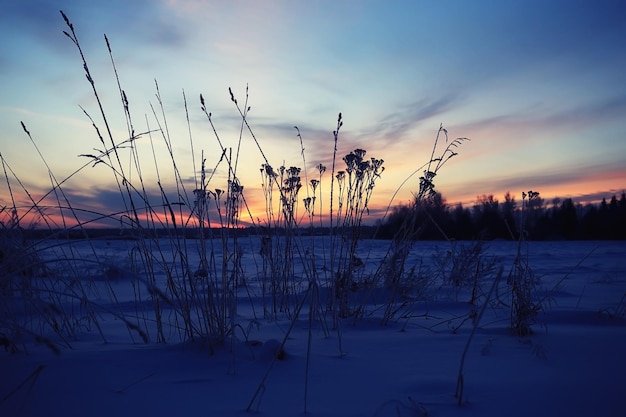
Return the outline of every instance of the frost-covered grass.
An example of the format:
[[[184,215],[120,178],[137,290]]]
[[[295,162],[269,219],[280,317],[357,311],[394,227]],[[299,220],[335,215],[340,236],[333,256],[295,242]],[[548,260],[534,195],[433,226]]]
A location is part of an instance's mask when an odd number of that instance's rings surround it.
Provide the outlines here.
[[[238,297],[237,320],[241,327],[211,353],[204,342],[143,343],[130,341],[127,326],[113,315],[99,312],[99,325],[108,338],[105,344],[94,328],[84,327],[78,337],[56,355],[44,345],[29,343],[18,353],[0,355],[3,376],[0,380],[0,414],[13,416],[210,415],[240,415],[247,410],[270,416],[300,416],[305,410],[315,416],[431,416],[623,415],[626,407],[623,401],[626,341],[626,318],[623,314],[623,295],[626,291],[624,246],[615,242],[560,242],[556,243],[532,243],[528,248],[528,261],[541,281],[539,292],[548,290],[550,301],[538,315],[533,334],[520,338],[511,331],[506,283],[502,281],[476,329],[464,363],[464,397],[460,408],[454,396],[459,364],[472,327],[471,285],[461,290],[444,282],[432,282],[429,293],[382,326],[385,305],[372,299],[368,303],[368,315],[359,320],[344,319],[341,328],[341,348],[336,330],[324,327],[306,301],[298,318],[263,317],[261,283],[251,279]],[[105,296],[100,301],[112,310],[126,305],[129,316],[137,311],[126,302],[135,298],[130,267],[120,262],[121,275],[91,277],[96,286],[113,286],[119,299],[117,306]],[[486,252],[498,258],[498,265],[513,265],[517,249],[512,241],[488,244]],[[418,264],[420,256],[430,259],[450,244],[443,242],[416,243],[411,259]],[[126,254],[132,241],[95,241],[96,252]],[[383,255],[387,242],[366,241],[372,259]],[[255,270],[253,255],[241,261],[245,271]],[[84,249],[86,242],[75,242],[77,252]],[[274,356],[283,344],[284,355]],[[151,307],[147,304],[143,313],[148,317]],[[591,252],[583,263],[571,269]]]

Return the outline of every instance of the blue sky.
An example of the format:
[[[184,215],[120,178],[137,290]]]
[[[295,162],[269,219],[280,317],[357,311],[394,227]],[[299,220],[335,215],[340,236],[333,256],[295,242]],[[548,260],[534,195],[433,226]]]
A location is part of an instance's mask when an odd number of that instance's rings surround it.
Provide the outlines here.
[[[520,200],[522,191],[537,190],[548,201],[556,196],[583,201],[620,194],[626,186],[626,8],[621,1],[262,1],[191,1],[175,0],[43,1],[29,0],[4,4],[0,16],[0,71],[2,90],[0,96],[0,153],[32,193],[44,193],[51,183],[46,169],[19,124],[23,120],[58,180],[87,162],[77,155],[92,152],[100,143],[81,106],[100,124],[97,108],[76,49],[62,31],[67,29],[58,11],[62,9],[73,22],[117,139],[122,140],[128,135],[103,34],[109,37],[122,86],[128,96],[136,132],[155,128],[155,78],[165,109],[176,159],[190,178],[194,172],[182,93],[187,97],[195,152],[204,151],[208,166],[216,165],[220,152],[212,131],[200,109],[198,97],[202,94],[225,146],[237,147],[241,121],[228,93],[229,86],[242,104],[249,86],[250,124],[271,165],[303,166],[295,125],[301,130],[309,172],[320,162],[330,167],[337,114],[342,111],[344,123],[339,140],[339,155],[364,147],[370,156],[384,159],[386,169],[375,190],[375,205],[386,206],[397,187],[429,158],[435,134],[442,123],[452,137],[470,137],[437,176],[436,187],[448,201],[470,205],[478,195],[491,194],[500,199],[508,191]],[[108,203],[114,192],[111,172],[96,166],[66,184],[67,192],[94,205]],[[259,166],[264,162],[249,134],[243,134],[239,174],[252,202],[259,201]],[[417,185],[416,176],[398,193],[396,203],[408,202]],[[145,178],[152,178],[150,153],[146,151]],[[164,152],[164,144],[156,140],[157,152]],[[224,181],[225,175],[218,172],[214,181]],[[8,201],[3,188],[2,205]]]

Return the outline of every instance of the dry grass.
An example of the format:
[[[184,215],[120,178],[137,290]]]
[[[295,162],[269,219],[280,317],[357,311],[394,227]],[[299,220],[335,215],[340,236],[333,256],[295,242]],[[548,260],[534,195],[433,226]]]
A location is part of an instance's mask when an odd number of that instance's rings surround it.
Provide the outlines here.
[[[446,129],[440,127],[428,162],[423,165],[412,213],[393,240],[388,253],[375,274],[364,274],[358,253],[362,230],[377,183],[384,171],[384,160],[368,156],[365,149],[355,149],[338,159],[338,147],[343,121],[339,113],[333,133],[333,160],[316,164],[310,178],[305,150],[306,138],[296,126],[303,167],[283,165],[275,169],[248,121],[249,103],[248,88],[241,102],[230,88],[227,92],[240,119],[239,136],[233,148],[224,143],[201,94],[200,105],[220,152],[213,163],[195,143],[185,94],[183,98],[192,160],[193,179],[189,182],[174,151],[165,104],[155,82],[157,103],[140,131],[118,74],[111,43],[104,37],[125,120],[126,136],[117,137],[109,114],[117,110],[106,108],[72,21],[61,11],[66,27],[65,35],[76,49],[97,109],[97,117],[82,109],[91,124],[99,147],[81,156],[86,162],[68,177],[58,180],[24,123],[23,128],[51,177],[51,190],[39,199],[32,196],[5,159],[1,158],[12,203],[2,208],[1,288],[3,295],[2,341],[16,347],[17,333],[49,334],[50,329],[67,347],[79,329],[94,328],[106,339],[99,323],[103,314],[113,314],[127,324],[130,336],[162,343],[175,340],[208,342],[210,349],[234,339],[236,330],[246,327],[237,322],[238,302],[243,292],[250,296],[249,281],[261,281],[263,313],[258,313],[271,320],[281,316],[297,321],[304,302],[308,302],[310,326],[319,322],[328,336],[330,327],[336,330],[341,352],[341,321],[347,317],[364,317],[368,305],[362,295],[375,290],[384,282],[390,294],[386,301],[385,321],[398,315],[397,300],[410,294],[418,299],[430,278],[417,268],[405,265],[413,241],[417,236],[416,214],[433,195],[435,174],[453,157],[464,138],[448,141]],[[75,206],[63,188],[70,178],[77,177],[87,168],[108,171],[123,207],[119,212],[99,213]],[[92,244],[89,255],[76,253],[69,237],[82,237],[86,243],[89,226],[103,220],[116,221],[123,236],[133,240],[126,260],[105,258]],[[238,174],[243,134],[250,135],[263,162],[260,168],[265,215],[262,219],[253,216],[246,200],[248,193]],[[138,306],[148,301],[152,311],[123,309],[112,286],[104,280],[104,287],[92,285],[83,278],[95,274],[127,277]],[[261,242],[261,252],[253,255],[258,266],[255,277],[243,269],[240,227],[245,219]],[[50,232],[39,241],[19,240],[19,233],[27,219],[36,219],[36,227]],[[159,162],[155,149],[158,143],[166,149],[168,163]],[[17,206],[14,195],[26,195],[31,204],[26,207]],[[152,167],[157,175],[156,185],[143,176]],[[31,315],[28,319],[16,314],[15,303]],[[329,239],[317,239],[317,230],[328,230]],[[40,253],[54,252],[55,259],[39,259]],[[92,300],[102,299],[105,289],[106,307]],[[148,148],[138,144],[148,141]]]

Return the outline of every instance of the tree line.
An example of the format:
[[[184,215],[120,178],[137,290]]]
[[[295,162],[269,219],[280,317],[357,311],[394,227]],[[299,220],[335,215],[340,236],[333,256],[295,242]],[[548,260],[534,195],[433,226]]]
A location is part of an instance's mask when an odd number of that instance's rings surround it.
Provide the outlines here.
[[[492,195],[479,195],[474,205],[469,208],[461,204],[449,205],[440,193],[436,193],[430,198],[411,205],[402,205],[394,207],[385,221],[381,222],[378,237],[390,240],[403,224],[403,220],[410,215],[418,216],[415,225],[418,238],[425,240],[453,239],[462,240],[480,239],[484,240],[503,239],[518,239],[522,233],[524,238],[532,240],[617,240],[626,239],[626,193],[623,191],[619,200],[614,194],[608,201],[605,197],[600,203],[583,205],[575,202],[570,198],[556,198],[549,202],[545,201],[537,191],[523,192],[521,202],[507,191],[502,202]]]

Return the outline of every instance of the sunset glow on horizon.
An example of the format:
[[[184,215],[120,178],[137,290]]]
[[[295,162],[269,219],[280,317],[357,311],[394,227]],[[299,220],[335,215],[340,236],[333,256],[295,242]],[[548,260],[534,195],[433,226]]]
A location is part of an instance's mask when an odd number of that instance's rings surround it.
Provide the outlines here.
[[[376,183],[365,224],[380,219],[389,205],[409,203],[417,189],[440,125],[447,129],[449,139],[468,138],[435,177],[435,186],[449,204],[471,206],[479,195],[492,195],[501,202],[508,191],[520,202],[522,192],[537,190],[548,205],[556,197],[586,204],[626,192],[626,6],[617,1],[581,2],[556,1],[448,2],[400,1],[241,2],[161,0],[122,1],[28,0],[4,5],[0,25],[4,53],[0,59],[3,90],[0,96],[0,152],[3,162],[0,208],[20,207],[20,216],[34,201],[40,206],[70,206],[107,215],[127,210],[114,172],[103,163],[93,164],[93,157],[110,145],[104,123],[75,45],[62,33],[68,29],[58,10],[63,10],[74,25],[116,144],[129,138],[129,121],[139,138],[120,149],[121,165],[140,194],[148,196],[155,207],[164,202],[159,182],[173,203],[193,204],[193,190],[200,185],[202,156],[210,190],[227,188],[228,170],[224,157],[235,163],[247,206],[240,209],[242,226],[267,216],[261,165],[301,167],[301,181],[322,180],[317,209],[328,213],[334,138],[339,112],[344,120],[337,141],[336,171],[346,168],[341,158],[355,149],[366,149],[366,158],[384,159],[384,171]],[[127,121],[103,34],[109,39],[120,83],[128,99],[132,120]],[[46,211],[58,226],[74,221],[68,209],[64,220],[50,207]],[[241,110],[251,107],[246,118],[251,134],[231,99],[229,87]],[[447,145],[441,136],[435,156]],[[306,218],[305,208],[298,207],[298,219]],[[211,119],[201,110],[200,93]],[[119,216],[110,221],[93,225],[115,225]],[[327,168],[321,177],[317,168],[321,163]],[[103,146],[89,116],[104,139]],[[35,144],[31,141],[19,122],[23,122]],[[304,185],[298,198],[308,197]]]

